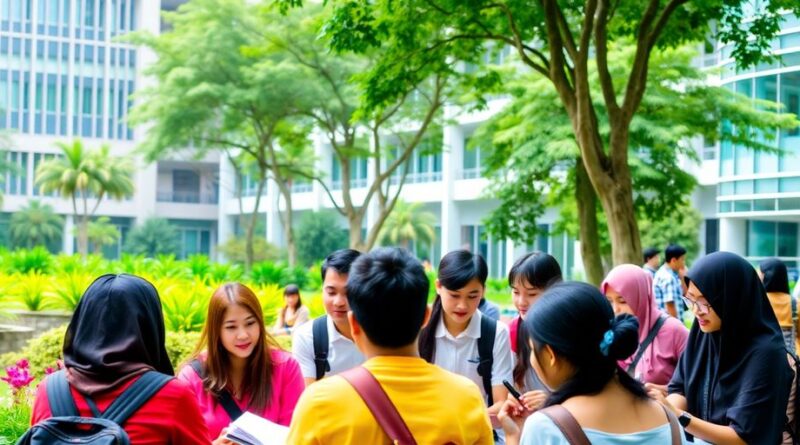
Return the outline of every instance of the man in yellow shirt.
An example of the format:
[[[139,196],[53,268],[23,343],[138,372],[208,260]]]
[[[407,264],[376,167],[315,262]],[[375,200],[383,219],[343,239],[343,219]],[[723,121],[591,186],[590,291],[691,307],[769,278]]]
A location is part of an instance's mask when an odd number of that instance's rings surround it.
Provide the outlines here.
[[[489,445],[494,443],[489,418],[478,388],[472,381],[428,363],[419,357],[417,342],[420,330],[428,320],[430,313],[427,303],[429,283],[421,264],[405,250],[396,248],[383,248],[362,256],[351,265],[347,288],[350,311],[348,315],[354,342],[367,359],[363,366],[376,378],[408,427],[418,444],[428,444]],[[312,383],[303,393],[294,412],[287,444],[362,444],[376,445],[392,444],[362,399],[350,383],[339,375]]]

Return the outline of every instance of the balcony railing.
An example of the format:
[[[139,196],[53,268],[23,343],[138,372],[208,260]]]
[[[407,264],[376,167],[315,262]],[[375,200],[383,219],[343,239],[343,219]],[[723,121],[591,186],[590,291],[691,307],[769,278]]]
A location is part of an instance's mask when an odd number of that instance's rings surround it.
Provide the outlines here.
[[[157,200],[160,202],[186,203],[209,204],[218,204],[218,195],[209,193],[186,192],[166,191],[159,191],[157,194]]]
[[[430,171],[426,172],[409,173],[405,180],[405,184],[418,183],[442,182],[442,171]],[[393,175],[390,180],[390,185],[395,185],[399,184],[400,180],[400,174],[396,175]]]

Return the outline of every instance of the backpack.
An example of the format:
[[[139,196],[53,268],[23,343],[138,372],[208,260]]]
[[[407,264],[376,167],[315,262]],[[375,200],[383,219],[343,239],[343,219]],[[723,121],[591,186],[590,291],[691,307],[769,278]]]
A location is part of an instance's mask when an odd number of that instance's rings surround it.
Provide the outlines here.
[[[325,373],[331,370],[330,365],[327,359],[328,355],[329,345],[327,327],[327,315],[316,318],[313,322],[312,331],[314,355],[314,359],[316,370],[316,380],[320,380],[324,377]]]
[[[483,388],[487,396],[487,406],[492,406],[494,403],[492,391],[492,384],[493,350],[496,333],[496,321],[487,316],[481,316],[481,322],[480,337],[478,340],[479,363],[477,369],[478,374],[482,377]]]
[[[18,440],[17,445],[59,445],[74,444],[97,445],[130,445],[130,439],[122,427],[126,420],[173,378],[169,376],[153,371],[146,372],[117,397],[104,412],[100,413],[95,404],[90,398],[85,397],[95,417],[83,417],[79,414],[66,377],[65,371],[61,370],[47,377],[46,384],[48,399],[52,417],[45,419],[33,426]]]
[[[232,421],[237,420],[243,413],[239,407],[234,401],[232,396],[228,390],[223,389],[217,396],[218,402],[224,409]],[[205,374],[204,369],[201,363],[198,359],[195,359],[190,362],[190,365],[195,372],[201,379],[205,379]]]

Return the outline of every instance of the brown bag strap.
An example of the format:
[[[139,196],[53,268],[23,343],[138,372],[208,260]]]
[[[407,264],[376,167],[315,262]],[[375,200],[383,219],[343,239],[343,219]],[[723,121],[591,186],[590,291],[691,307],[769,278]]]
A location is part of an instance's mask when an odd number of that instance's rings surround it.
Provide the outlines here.
[[[559,429],[565,437],[570,445],[591,445],[591,443],[583,430],[570,412],[560,405],[552,405],[544,409],[540,410],[540,412],[550,418]]]
[[[670,426],[672,440],[671,441],[672,445],[682,445],[682,429],[679,424],[678,420],[672,412],[662,405],[662,409],[663,408],[667,416]]]
[[[417,444],[406,424],[382,387],[375,377],[363,365],[339,374],[354,387],[365,403],[382,429],[389,437],[394,445],[413,445]]]

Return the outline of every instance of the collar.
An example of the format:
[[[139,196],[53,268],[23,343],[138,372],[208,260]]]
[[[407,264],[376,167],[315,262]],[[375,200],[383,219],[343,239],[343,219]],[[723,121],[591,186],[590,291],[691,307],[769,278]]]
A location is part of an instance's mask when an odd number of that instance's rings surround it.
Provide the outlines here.
[[[328,338],[331,343],[338,341],[343,341],[353,343],[350,339],[344,336],[337,330],[331,317],[329,315],[326,320],[327,322]]]
[[[445,315],[442,311],[442,318],[440,319],[436,329],[435,337],[440,338],[446,337],[452,340],[456,340],[465,337],[476,339],[480,338],[480,328],[482,313],[477,309],[471,318],[467,328],[456,337],[453,337],[446,328],[444,322]]]

